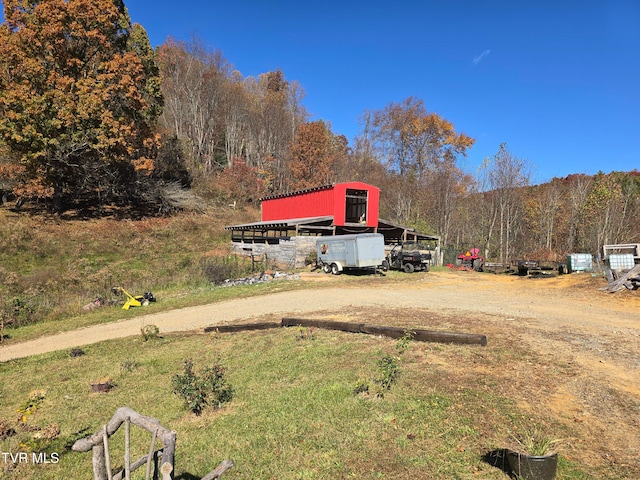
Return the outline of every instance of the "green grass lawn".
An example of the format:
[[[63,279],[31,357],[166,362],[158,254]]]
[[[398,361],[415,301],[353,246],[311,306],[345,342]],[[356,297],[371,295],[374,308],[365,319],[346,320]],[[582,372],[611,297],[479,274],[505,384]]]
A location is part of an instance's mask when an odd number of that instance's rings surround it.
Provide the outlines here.
[[[3,479],[76,479],[92,477],[91,453],[76,453],[69,449],[75,440],[98,431],[121,405],[158,419],[162,425],[177,432],[176,479],[201,478],[225,458],[236,463],[222,478],[255,479],[313,479],[358,478],[417,479],[509,479],[506,473],[482,460],[483,455],[505,447],[505,425],[512,424],[519,414],[516,404],[494,393],[489,379],[465,379],[451,383],[445,371],[436,366],[441,355],[465,363],[469,349],[482,347],[431,344],[410,342],[408,351],[400,355],[397,340],[325,330],[308,331],[297,328],[231,334],[170,336],[144,341],[142,336],[84,347],[85,355],[73,357],[66,351],[8,362],[0,365],[0,420],[6,427],[13,425],[17,433],[0,441],[0,452],[30,451],[56,453],[60,459],[56,464],[0,464]],[[192,414],[172,391],[171,378],[182,371],[182,360],[192,357],[197,369],[215,361],[219,355],[228,370],[228,380],[235,390],[233,400],[219,409],[206,409],[200,417]],[[39,432],[19,428],[18,412],[35,389],[47,392],[36,410],[26,417],[26,425],[44,428],[57,423],[61,434],[50,440],[36,438]],[[397,357],[401,374],[391,389],[380,396],[378,359],[384,354]],[[134,427],[132,459],[147,454],[151,435]],[[122,465],[124,439],[119,431],[110,442],[113,467]],[[108,393],[92,393],[89,383],[107,375],[117,385]],[[562,459],[560,479],[589,478],[576,466]],[[369,385],[369,395],[355,393],[355,386],[364,383]],[[135,478],[144,478],[144,468],[136,472]]]

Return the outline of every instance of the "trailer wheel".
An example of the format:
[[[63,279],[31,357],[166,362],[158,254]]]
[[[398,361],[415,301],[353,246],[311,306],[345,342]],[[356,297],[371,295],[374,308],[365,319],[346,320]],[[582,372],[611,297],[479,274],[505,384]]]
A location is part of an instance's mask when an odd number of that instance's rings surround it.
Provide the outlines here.
[[[329,274],[331,272],[331,268],[330,265],[325,263],[322,268],[324,273],[327,274]]]
[[[332,265],[331,263],[331,273],[334,275],[339,275],[340,273],[340,272],[339,268],[337,264],[333,263]]]
[[[414,271],[414,265],[410,263],[406,263],[405,265],[404,263],[403,269],[405,273],[413,273]]]

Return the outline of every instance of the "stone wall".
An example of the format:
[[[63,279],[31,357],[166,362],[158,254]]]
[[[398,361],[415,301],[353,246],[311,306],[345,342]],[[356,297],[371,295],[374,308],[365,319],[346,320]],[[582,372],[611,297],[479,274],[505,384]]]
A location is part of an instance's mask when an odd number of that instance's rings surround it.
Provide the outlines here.
[[[316,241],[318,237],[314,236],[295,236],[277,240],[279,243],[253,243],[233,242],[233,249],[235,254],[240,255],[253,256],[254,261],[263,265],[263,269],[267,269],[276,268],[288,270],[296,269],[305,267],[305,261],[311,252],[316,252]]]

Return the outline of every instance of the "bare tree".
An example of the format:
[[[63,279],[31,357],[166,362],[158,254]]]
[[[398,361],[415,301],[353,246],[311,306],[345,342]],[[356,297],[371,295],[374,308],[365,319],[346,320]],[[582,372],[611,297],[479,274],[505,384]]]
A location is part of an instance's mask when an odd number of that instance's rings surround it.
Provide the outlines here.
[[[249,76],[244,82],[249,101],[246,146],[246,159],[248,164],[265,172],[269,189],[275,192],[287,190],[288,183],[288,165],[290,158],[290,147],[295,137],[297,126],[306,120],[307,114],[301,103],[302,90],[296,82],[291,83],[285,79],[284,74],[279,70],[260,75],[257,79]]]
[[[165,110],[162,118],[164,126],[181,138],[189,140],[192,156],[198,168],[202,168],[205,174],[209,174],[218,169],[227,165],[228,161],[225,154],[223,118],[226,107],[225,101],[229,76],[229,65],[220,52],[209,50],[197,39],[192,39],[191,43],[179,42],[169,39],[159,49],[160,66],[163,82],[163,92],[165,96]]]
[[[501,262],[508,261],[514,252],[514,243],[517,231],[521,228],[519,224],[522,214],[522,189],[530,184],[530,176],[527,163],[511,154],[504,142],[488,166],[488,173],[489,187],[493,192],[493,210],[492,214],[497,222],[498,254]],[[491,242],[490,236],[487,243]]]

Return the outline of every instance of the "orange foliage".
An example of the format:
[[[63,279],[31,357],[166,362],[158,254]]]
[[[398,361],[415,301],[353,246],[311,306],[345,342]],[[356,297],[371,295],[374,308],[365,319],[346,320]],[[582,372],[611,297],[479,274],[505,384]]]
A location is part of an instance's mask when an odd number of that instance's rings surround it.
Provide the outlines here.
[[[129,161],[135,170],[147,171],[153,168],[153,160],[158,146],[154,122],[160,97],[150,97],[153,68],[144,64],[135,50],[127,47],[126,41],[133,27],[123,4],[109,0],[50,0],[35,2],[23,0],[5,0],[5,21],[0,27],[0,137],[26,168],[23,190],[45,195],[53,185],[66,185],[70,188],[86,183],[75,177],[83,170],[76,167],[87,162],[116,163]],[[135,48],[142,51],[147,36],[138,27]]]
[[[216,178],[216,186],[220,193],[229,201],[251,201],[256,200],[265,194],[264,185],[259,176],[257,169],[249,167],[244,160],[235,159],[233,163],[227,168],[220,172]]]
[[[335,167],[340,158],[341,154],[345,154],[346,148],[344,137],[336,137],[322,121],[317,121],[303,124],[298,128],[294,142],[291,147],[291,154],[289,186],[290,190],[300,190],[320,185],[331,183],[335,175]]]

